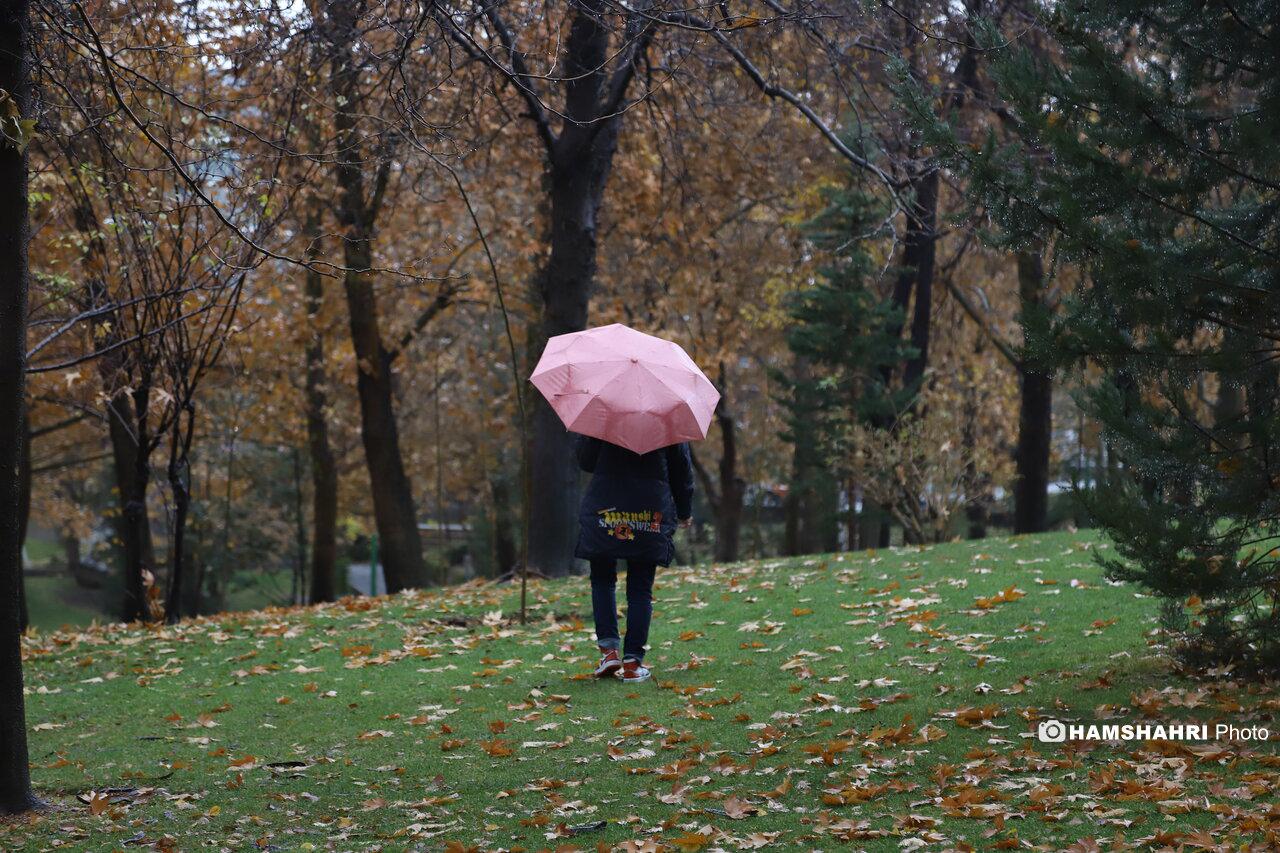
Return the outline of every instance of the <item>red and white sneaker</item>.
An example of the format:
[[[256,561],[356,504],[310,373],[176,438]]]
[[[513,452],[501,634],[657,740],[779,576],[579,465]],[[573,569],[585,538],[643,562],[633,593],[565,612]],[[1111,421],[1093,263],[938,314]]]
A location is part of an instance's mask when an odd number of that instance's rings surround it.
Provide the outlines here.
[[[623,664],[616,649],[606,648],[601,647],[602,658],[599,664],[595,670],[595,676],[600,678],[612,676],[622,668]]]
[[[638,661],[628,659],[623,662],[622,673],[622,680],[625,682],[642,682],[648,680],[651,676],[651,672]]]

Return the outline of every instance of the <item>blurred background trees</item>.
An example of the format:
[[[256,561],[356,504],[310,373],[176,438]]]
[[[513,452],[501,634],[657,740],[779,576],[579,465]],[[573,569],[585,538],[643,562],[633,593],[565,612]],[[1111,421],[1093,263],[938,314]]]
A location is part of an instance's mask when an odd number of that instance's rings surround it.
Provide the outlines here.
[[[502,283],[523,377],[550,334],[617,321],[680,341],[723,391],[709,440],[695,447],[699,492],[695,527],[678,542],[681,561],[873,547],[1087,522],[1065,495],[1070,483],[1124,463],[1069,391],[1083,380],[1037,350],[1032,333],[1073,289],[1082,270],[1040,242],[990,240],[998,224],[966,169],[943,162],[922,112],[943,116],[966,133],[1015,134],[983,28],[1047,46],[1049,25],[1029,6],[917,2],[877,7],[668,7],[575,3],[553,9],[526,2],[434,4],[332,0],[276,10],[240,3],[49,3],[33,10],[37,132],[29,148],[32,292],[28,351],[25,576],[33,619],[157,618],[505,575],[519,562],[524,503],[529,500],[531,567],[549,574],[569,571],[577,481],[558,421],[536,406],[530,422],[531,483],[522,481],[519,419],[496,284]]]

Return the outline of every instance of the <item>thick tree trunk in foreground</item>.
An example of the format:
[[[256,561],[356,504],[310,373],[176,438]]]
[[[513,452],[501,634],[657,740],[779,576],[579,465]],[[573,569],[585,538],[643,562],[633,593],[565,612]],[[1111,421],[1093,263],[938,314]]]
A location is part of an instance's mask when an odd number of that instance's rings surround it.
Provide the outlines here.
[[[305,289],[308,335],[305,350],[305,400],[307,433],[313,491],[313,519],[310,599],[312,603],[333,601],[336,597],[336,538],[338,499],[338,474],[327,426],[327,386],[325,341],[319,318],[323,302],[324,282],[320,273],[310,269],[306,271]],[[308,234],[313,241],[319,234],[319,218],[309,218],[307,224]]]
[[[360,86],[360,66],[355,50],[359,41],[358,19],[362,4],[351,0],[329,3],[326,29],[332,51],[330,84],[334,98],[336,174],[340,190],[336,213],[344,229],[344,283],[353,346],[357,361],[357,387],[361,413],[362,434],[379,538],[379,557],[384,569],[388,593],[428,583],[411,486],[401,452],[395,409],[391,356],[383,342],[372,268],[375,225],[391,168],[391,151],[381,152],[372,187],[366,187],[366,153],[362,135],[369,130],[358,123],[364,99]]]
[[[551,195],[550,256],[537,281],[543,308],[542,345],[551,337],[586,328],[589,298],[596,269],[597,219],[612,152],[608,150],[606,163],[595,162],[602,156],[589,149],[581,155],[565,153],[554,160],[550,170]],[[529,566],[550,576],[565,575],[572,566],[572,557],[577,539],[580,479],[573,444],[573,437],[541,395],[534,395],[531,470],[535,494],[530,507]],[[564,146],[568,131],[557,147]]]
[[[1020,374],[1019,432],[1015,454],[1016,476],[1014,484],[1014,533],[1034,533],[1044,531],[1047,527],[1049,468],[1051,450],[1053,377],[1051,373],[1039,369],[1024,356]],[[1044,276],[1041,256],[1037,253],[1020,252],[1017,257],[1020,297],[1024,311],[1038,303],[1043,294]]]
[[[584,329],[597,265],[598,219],[626,111],[623,101],[639,60],[646,51],[652,29],[642,15],[628,18],[623,48],[612,50],[606,22],[614,10],[601,0],[577,0],[563,55],[564,118],[558,137],[553,133],[541,105],[531,105],[531,114],[545,149],[548,205],[548,258],[533,280],[542,307],[541,340],[535,341],[531,355],[539,356],[548,337]],[[530,467],[534,494],[529,509],[529,566],[550,576],[563,575],[571,569],[576,541],[580,478],[570,434],[540,395],[534,395]]]
[[[26,435],[22,415],[25,397],[26,335],[28,276],[27,246],[29,234],[26,156],[12,142],[0,138],[0,813],[17,813],[37,806],[30,784],[23,689],[18,586],[21,572],[19,470]],[[0,6],[0,88],[14,100],[21,116],[30,115],[29,16],[27,0],[13,0]]]

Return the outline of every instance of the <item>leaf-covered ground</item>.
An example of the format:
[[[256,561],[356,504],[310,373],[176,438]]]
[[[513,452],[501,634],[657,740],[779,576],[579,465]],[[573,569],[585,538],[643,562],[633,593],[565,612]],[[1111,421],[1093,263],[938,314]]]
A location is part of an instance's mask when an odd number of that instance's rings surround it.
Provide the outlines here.
[[[56,808],[31,820],[0,825],[1,849],[453,850],[1018,849],[1276,849],[1280,844],[1276,745],[1224,741],[1040,744],[1033,735],[1041,716],[1083,722],[1214,720],[1271,727],[1280,701],[1275,690],[1218,677],[1194,682],[1173,674],[1152,645],[1155,602],[1103,579],[1090,551],[1104,546],[1083,532],[660,572],[652,640],[653,683],[631,686],[589,678],[595,658],[587,583],[581,578],[535,585],[530,626],[514,624],[516,588],[478,585],[314,608],[227,615],[167,628],[45,633],[29,639],[25,650],[34,783]]]

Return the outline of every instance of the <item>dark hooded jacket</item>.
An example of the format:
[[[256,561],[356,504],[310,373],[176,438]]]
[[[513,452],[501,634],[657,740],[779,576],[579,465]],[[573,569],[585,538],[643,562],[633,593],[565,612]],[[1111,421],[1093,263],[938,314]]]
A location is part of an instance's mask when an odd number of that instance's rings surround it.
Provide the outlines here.
[[[577,436],[577,452],[580,468],[593,474],[580,506],[580,533],[575,555],[582,559],[609,558],[652,562],[664,566],[669,565],[674,555],[673,535],[679,519],[691,518],[694,486],[691,453],[687,443],[676,444],[643,454],[594,438]]]

